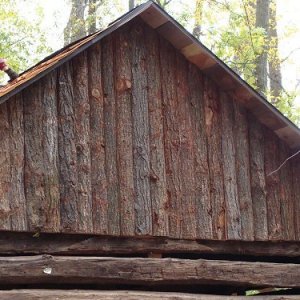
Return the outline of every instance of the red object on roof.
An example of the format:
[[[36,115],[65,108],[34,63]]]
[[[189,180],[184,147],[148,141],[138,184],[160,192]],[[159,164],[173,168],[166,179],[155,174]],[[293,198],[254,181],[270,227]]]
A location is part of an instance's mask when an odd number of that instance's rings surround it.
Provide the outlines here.
[[[7,67],[6,60],[1,58],[0,61],[0,69],[1,71],[4,70],[5,67]]]

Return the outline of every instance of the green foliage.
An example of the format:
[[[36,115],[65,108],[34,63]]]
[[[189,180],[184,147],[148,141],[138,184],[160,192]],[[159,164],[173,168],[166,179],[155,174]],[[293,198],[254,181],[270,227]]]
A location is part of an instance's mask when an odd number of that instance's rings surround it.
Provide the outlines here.
[[[31,21],[20,14],[20,10],[18,8],[18,1],[14,0],[0,0],[0,24],[1,22],[0,31],[0,57],[7,59],[10,66],[18,72],[21,72],[42,59],[47,54],[51,51],[47,45],[45,36],[38,27],[40,21],[43,17],[43,12],[41,7],[37,7],[35,14],[38,18],[34,21]],[[0,81],[5,81],[5,76],[2,71],[0,76]]]
[[[64,44],[67,45],[81,38],[98,30],[105,28],[109,23],[113,21],[126,11],[122,5],[122,1],[120,0],[111,1],[107,0],[72,0],[71,2],[70,0],[71,8],[69,19],[64,30]]]
[[[258,56],[263,53],[267,53],[269,61],[273,62],[273,66],[280,66],[281,62],[278,57],[278,41],[273,38],[269,38],[268,33],[262,28],[255,27],[255,0],[233,0],[229,1],[219,0],[203,0],[206,2],[202,19],[202,30],[203,34],[200,38],[203,43],[207,46],[221,59],[226,63],[255,89],[256,89],[255,69]],[[299,126],[300,124],[300,107],[295,105],[295,99],[300,96],[295,89],[287,91],[282,86],[282,91],[280,97],[274,99],[269,89],[264,92],[268,100],[280,110],[285,115],[293,121]],[[292,36],[295,32],[295,25],[294,28],[285,28],[285,37]],[[271,22],[270,26],[277,26]],[[269,83],[271,78],[268,78]]]
[[[267,51],[269,61],[273,61],[273,66],[280,66],[284,63],[291,63],[289,57],[281,59],[278,55],[278,39],[268,37],[268,32],[255,26],[255,6],[256,0],[208,0],[196,1],[174,0],[156,0],[155,2],[162,6],[177,20],[186,28],[192,32],[196,23],[195,18],[197,9],[196,5],[201,5],[201,27],[200,40],[244,79],[255,88],[256,79],[254,74],[258,56]],[[40,23],[43,18],[43,1],[35,0],[0,0],[0,20],[1,24],[0,31],[0,57],[7,58],[11,66],[19,72],[24,70],[52,52],[47,45],[46,33],[41,31]],[[103,28],[110,22],[118,17],[128,9],[129,0],[124,1],[120,0],[109,1],[105,0],[90,0],[84,2],[84,18],[74,20],[74,26],[71,30],[69,37],[74,37],[77,29],[82,29],[82,34]],[[295,99],[300,97],[296,91],[297,90],[283,88],[279,97],[274,97],[270,90],[264,91],[267,98],[282,112],[300,126],[300,107],[295,105]],[[35,4],[34,18],[22,15],[21,4],[26,4]],[[296,34],[295,24],[284,28],[284,38],[288,39]],[[147,0],[134,0],[135,7]],[[277,26],[276,19],[270,25],[272,29]],[[64,0],[64,3],[74,4],[76,2],[69,0]],[[271,7],[275,12],[274,4],[276,0],[272,0]],[[5,79],[0,73],[0,81]]]
[[[281,94],[280,98],[275,102],[275,106],[287,117],[297,125],[300,126],[300,106],[295,105],[295,100],[297,96],[297,92],[293,91],[288,94],[287,93],[283,91]]]

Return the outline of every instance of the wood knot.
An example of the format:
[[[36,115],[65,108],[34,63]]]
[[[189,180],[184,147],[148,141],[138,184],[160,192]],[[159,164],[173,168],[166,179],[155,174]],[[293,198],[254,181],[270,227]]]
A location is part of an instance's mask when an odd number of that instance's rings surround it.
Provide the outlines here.
[[[125,78],[122,78],[118,80],[117,83],[117,90],[120,91],[125,91],[131,89],[132,83],[131,85],[131,81]]]
[[[84,113],[89,113],[90,109],[90,107],[89,103],[85,103],[83,106],[83,109]]]
[[[212,124],[213,115],[214,115],[213,111],[210,107],[206,107],[208,108],[205,108],[205,118],[206,124],[209,128]]]
[[[83,146],[82,145],[78,145],[77,144],[76,149],[77,154],[82,154],[83,152]]]
[[[96,98],[100,98],[100,93],[99,89],[92,89],[92,96]]]
[[[156,174],[152,173],[151,175],[150,173],[150,179],[152,182],[156,182],[160,179],[159,178]]]

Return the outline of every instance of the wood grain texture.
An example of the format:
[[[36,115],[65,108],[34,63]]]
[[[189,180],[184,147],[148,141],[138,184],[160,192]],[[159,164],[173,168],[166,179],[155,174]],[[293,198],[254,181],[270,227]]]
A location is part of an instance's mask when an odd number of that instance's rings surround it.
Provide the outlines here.
[[[77,165],[77,184],[78,196],[76,200],[78,212],[78,232],[92,232],[93,228],[92,219],[92,208],[91,185],[91,169],[90,142],[90,109],[88,87],[88,76],[87,53],[83,52],[78,56],[74,58],[72,62],[73,66],[73,87],[74,99],[73,106],[74,104],[75,136],[75,141]]]
[[[210,195],[212,211],[212,219],[213,239],[225,239],[226,234],[225,225],[226,227],[224,188],[223,169],[222,138],[222,133],[221,129],[222,119],[219,96],[218,91],[215,86],[209,79],[205,78],[204,83],[204,93],[205,115],[205,125],[207,137],[208,153],[208,160],[210,172]]]
[[[178,121],[179,145],[179,163],[182,186],[182,192],[180,200],[180,207],[182,218],[182,237],[191,238],[196,238],[197,231],[196,194],[194,171],[194,145],[193,136],[191,128],[192,127],[191,123],[190,98],[190,92],[188,78],[188,63],[180,53],[176,53],[176,79],[178,106],[177,104],[178,116],[177,123]]]
[[[133,168],[133,130],[132,107],[131,86],[132,88],[131,61],[131,54],[133,50],[131,44],[129,29],[119,30],[115,33],[115,62],[116,66],[115,73],[115,86],[117,130],[117,157],[119,184],[119,193],[120,221],[121,234],[126,236],[135,234],[135,216],[134,203],[135,193]]]
[[[164,236],[168,235],[169,231],[168,215],[167,204],[168,200],[167,191],[166,166],[164,148],[164,129],[163,116],[162,93],[162,78],[160,72],[159,39],[153,30],[146,28],[145,33],[147,36],[146,42],[147,58],[148,94],[149,119],[150,135],[150,190],[152,206],[152,221],[153,235]]]
[[[251,186],[251,192],[253,208],[254,236],[255,240],[267,240],[268,238],[267,212],[266,191],[265,171],[264,156],[265,158],[264,147],[264,137],[261,124],[257,122],[256,118],[252,115],[248,113],[249,135],[249,154],[250,164]]]
[[[167,186],[167,191],[168,201],[166,205],[169,212],[169,237],[182,237],[182,223],[183,219],[182,210],[182,191],[183,187],[182,176],[180,172],[180,147],[181,149],[178,118],[180,113],[176,108],[178,106],[175,74],[176,70],[175,66],[176,60],[176,54],[174,49],[164,40],[160,38],[160,55],[162,84],[163,108],[164,141],[166,166]]]
[[[27,224],[26,203],[24,185],[24,135],[23,100],[22,94],[18,94],[12,99],[8,103],[9,118],[10,130],[10,156],[11,168],[10,172],[11,178],[10,208],[12,213],[11,216],[11,229],[14,231],[23,231],[27,230]]]
[[[72,67],[70,63],[65,63],[58,71],[58,126],[59,148],[59,164],[60,186],[60,201],[61,223],[61,230],[65,232],[76,232],[78,229],[78,208],[77,204],[78,192],[77,188],[78,184],[77,169],[77,160],[75,138],[75,125],[74,108],[73,104],[74,98],[72,75]]]
[[[265,152],[264,156],[265,158],[265,170],[266,182],[267,198],[267,208],[268,230],[268,235],[270,240],[282,239],[284,238],[282,230],[281,215],[280,190],[279,186],[280,184],[280,180],[279,173],[277,172],[271,175],[269,174],[278,168],[280,162],[279,155],[279,148],[278,139],[270,129],[264,128]]]
[[[46,77],[28,89],[24,91],[24,117],[25,139],[25,187],[27,207],[27,217],[29,230],[44,231],[51,231],[55,232],[59,230],[60,223],[59,196],[59,181],[57,159],[58,161],[57,110],[56,81],[56,73],[52,72]]]
[[[300,239],[300,155],[298,154],[291,162],[292,166],[293,182],[293,193],[292,193],[294,204],[294,220],[295,232],[296,240],[299,241]],[[294,154],[296,153],[295,151]]]
[[[233,105],[232,101],[226,94],[222,93],[220,98],[221,102],[222,128],[222,145],[223,163],[224,189],[226,212],[225,210],[226,218],[227,239],[241,239],[241,218],[240,205],[238,195],[237,177],[236,168],[236,161],[235,159],[236,155],[233,132],[233,126],[234,122],[233,115]]]
[[[5,103],[0,106],[0,134],[1,138],[0,159],[0,227],[6,230],[11,230],[11,216],[12,212],[10,206],[10,200],[11,180],[10,171],[11,167],[10,154],[10,134],[9,130],[10,124],[9,125],[8,105],[9,104]]]
[[[137,258],[108,258],[94,257],[56,256],[45,255],[37,256],[0,257],[0,276],[1,280],[0,285],[5,286],[13,284],[72,284],[76,285],[93,284],[105,285],[110,284],[120,284],[145,286],[170,285],[174,284],[187,285],[203,284],[216,285],[223,285],[249,287],[300,287],[300,270],[299,265],[295,264],[270,263],[250,262],[200,259],[194,260],[181,259]]]
[[[248,126],[247,117],[247,113],[246,109],[241,106],[234,99],[233,106],[234,111],[233,126],[233,131],[235,147],[236,173],[236,180],[238,195],[239,206],[240,210],[241,228],[241,239],[246,240],[254,240],[254,228],[253,211],[251,194],[250,173],[249,143]]]
[[[42,289],[38,290],[26,289],[28,290],[22,290],[0,291],[0,297],[4,300],[39,300],[47,298],[49,300],[99,300],[103,299],[108,300],[118,300],[120,299],[137,300],[143,299],[156,300],[164,299],[169,300],[239,300],[246,300],[250,297],[242,296],[233,296],[211,295],[191,294],[163,292],[126,291],[107,291],[85,290],[46,290]],[[255,299],[260,300],[295,300],[300,298],[296,295],[282,295],[280,296],[256,296]]]
[[[190,254],[228,255],[232,258],[232,255],[247,256],[256,256],[258,260],[266,260],[266,257],[273,257],[294,258],[296,263],[300,256],[300,242],[261,242],[229,241],[205,240],[181,240],[164,237],[148,237],[144,238],[138,237],[114,237],[66,234],[42,234],[37,238],[31,233],[2,232],[0,236],[0,255],[18,255],[41,254],[46,253],[60,255],[133,255],[155,253],[160,253],[167,256],[173,253]]]
[[[46,231],[50,231],[55,232],[60,230],[60,206],[59,183],[58,158],[58,127],[57,104],[57,73],[52,71],[48,76],[41,80],[43,88],[42,95],[42,103],[45,108],[44,111],[45,114],[44,119],[45,125],[42,148],[44,152],[43,162],[44,168],[44,187],[47,204],[46,205]]]
[[[91,175],[92,197],[92,208],[93,230],[94,233],[104,234],[108,234],[108,208],[107,183],[105,169],[105,138],[104,129],[105,125],[104,114],[104,99],[102,81],[102,48],[100,44],[97,44],[88,50],[89,97],[90,102],[90,142],[91,164]]]
[[[212,238],[212,211],[210,195],[210,175],[208,163],[208,149],[206,132],[205,127],[205,120],[204,91],[204,84],[203,77],[197,69],[196,67],[190,64],[188,72],[188,78],[190,90],[190,103],[191,125],[194,147],[194,179],[196,199],[195,200],[197,231],[197,238],[206,239]]]
[[[104,103],[104,120],[105,128],[104,126],[105,146],[105,167],[107,183],[108,214],[108,233],[112,235],[119,235],[121,230],[120,227],[120,217],[119,194],[119,187],[117,165],[117,144],[116,121],[116,105],[114,79],[114,72],[115,68],[114,61],[114,56],[113,37],[110,36],[103,40],[102,49],[102,75],[103,81]]]
[[[292,194],[292,181],[287,178],[292,178],[291,162],[287,160],[287,163],[280,169],[279,173],[280,181],[279,185],[280,201],[280,212],[281,216],[282,232],[284,240],[295,240],[295,222],[294,218],[295,216],[294,211],[295,211],[293,195]],[[281,165],[291,154],[291,152],[287,145],[279,141],[279,161]],[[300,214],[300,211],[297,212]]]
[[[0,106],[1,115],[0,126],[2,141],[0,145],[0,230],[20,230],[93,234],[117,236],[162,236],[185,239],[228,239],[264,241],[269,240],[299,240],[299,174],[292,160],[273,176],[267,176],[292,152],[277,137],[272,130],[268,130],[257,120],[263,116],[251,116],[247,109],[259,104],[244,98],[245,107],[234,102],[235,98],[225,97],[224,91],[211,81],[207,74],[223,81],[224,90],[233,87],[223,75],[214,66],[204,74],[196,66],[189,64],[176,48],[137,18],[61,66],[54,72],[32,85],[21,95]],[[182,51],[193,56],[194,45],[190,45]],[[271,118],[266,123],[276,127]],[[282,136],[285,132],[284,128],[277,130]]]
[[[150,189],[150,152],[149,129],[148,91],[146,63],[147,61],[145,45],[145,34],[143,25],[138,21],[130,33],[132,48],[132,110],[133,132],[133,142],[134,146],[133,153],[134,177],[135,193],[136,234],[148,235],[152,234],[152,223],[151,210],[152,212]]]

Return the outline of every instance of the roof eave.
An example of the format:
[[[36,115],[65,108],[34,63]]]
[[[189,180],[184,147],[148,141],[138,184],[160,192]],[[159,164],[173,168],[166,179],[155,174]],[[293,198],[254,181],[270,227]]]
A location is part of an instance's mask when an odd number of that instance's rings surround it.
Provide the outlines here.
[[[156,30],[176,48],[191,62],[197,66],[205,74],[212,78],[221,88],[229,93],[235,100],[240,102],[245,106],[265,125],[273,131],[292,148],[300,148],[300,129],[246,82],[215,55],[197,39],[183,28],[180,24],[164,11],[157,5],[157,4],[154,3],[145,11],[141,13],[141,16],[146,23]]]
[[[126,13],[123,17],[111,23],[105,30],[97,32],[79,40],[79,41],[73,43],[56,52],[56,55],[51,54],[51,55],[24,72],[15,80],[0,90],[0,105],[33,83],[37,81],[49,73],[53,70],[60,66],[88,48],[113,32],[139,15],[153,5],[153,1],[149,1]],[[36,74],[28,79],[26,76],[29,71],[33,72],[35,68],[37,69]],[[58,59],[52,59],[50,63],[49,62],[50,58],[54,57],[55,58],[57,55]]]
[[[75,56],[136,17],[139,16],[151,27],[167,40],[185,56],[190,62],[194,64],[205,74],[212,78],[220,87],[231,95],[234,100],[240,102],[250,110],[258,119],[262,123],[272,130],[293,149],[300,149],[300,129],[287,118],[246,82],[215,55],[198,40],[188,32],[175,20],[155,3],[150,1],[139,6],[114,22],[105,30],[91,35],[81,40],[70,47],[63,50],[56,61],[52,59],[50,64],[46,61],[42,63],[47,65],[38,72],[33,77],[28,80],[23,80],[22,75],[12,87],[4,92],[0,98],[0,103],[2,103],[45,75]]]

